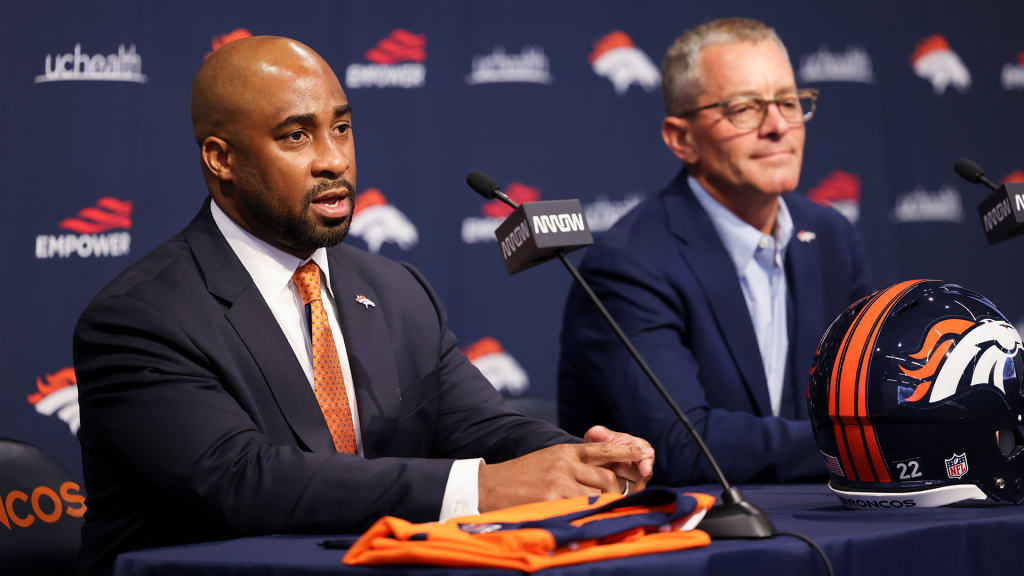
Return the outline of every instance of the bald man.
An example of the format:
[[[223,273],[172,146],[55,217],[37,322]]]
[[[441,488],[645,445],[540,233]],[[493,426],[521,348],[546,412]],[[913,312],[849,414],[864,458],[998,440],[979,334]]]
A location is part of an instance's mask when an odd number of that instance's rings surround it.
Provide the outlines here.
[[[643,488],[653,469],[653,449],[643,440],[595,426],[580,441],[553,426],[509,411],[493,388],[459,351],[440,302],[416,269],[342,244],[353,212],[356,176],[351,107],[330,65],[308,47],[286,38],[259,37],[232,42],[211,55],[198,72],[192,90],[192,117],[209,197],[184,231],[138,261],[100,292],[83,314],[75,330],[74,353],[82,417],[80,433],[88,503],[81,555],[82,573],[108,573],[119,551],[268,533],[355,533],[385,514],[426,522],[540,500]]]

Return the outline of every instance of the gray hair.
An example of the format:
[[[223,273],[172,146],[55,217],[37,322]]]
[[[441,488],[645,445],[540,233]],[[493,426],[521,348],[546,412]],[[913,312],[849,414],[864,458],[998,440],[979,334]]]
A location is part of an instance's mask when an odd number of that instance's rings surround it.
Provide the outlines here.
[[[756,43],[769,40],[776,43],[788,57],[786,49],[774,29],[757,20],[746,18],[724,18],[711,21],[686,31],[674,41],[667,51],[662,63],[662,89],[667,115],[676,115],[695,106],[703,88],[699,58],[703,48],[712,44],[730,44],[744,42]]]

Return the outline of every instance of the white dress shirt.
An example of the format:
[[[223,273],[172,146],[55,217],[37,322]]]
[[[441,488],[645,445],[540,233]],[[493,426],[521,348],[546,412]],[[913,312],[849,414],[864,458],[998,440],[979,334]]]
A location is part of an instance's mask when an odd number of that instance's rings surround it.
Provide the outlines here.
[[[735,266],[757,339],[767,382],[772,414],[778,416],[781,410],[788,348],[787,281],[784,267],[785,255],[793,230],[792,218],[782,197],[778,199],[779,207],[771,235],[767,235],[741,219],[711,196],[691,175],[687,181],[698,201],[708,214]]]
[[[292,277],[297,268],[312,259],[321,269],[321,295],[341,364],[354,430],[358,456],[364,456],[355,388],[343,335],[339,325],[335,296],[330,285],[330,274],[326,248],[318,248],[309,259],[301,260],[277,248],[247,232],[222,211],[215,201],[210,203],[214,221],[232,249],[250,275],[284,333],[312,389],[314,385],[312,362],[311,335],[305,312],[305,305]],[[478,468],[483,459],[456,460],[451,469],[443,498],[440,521],[452,517],[478,513]]]

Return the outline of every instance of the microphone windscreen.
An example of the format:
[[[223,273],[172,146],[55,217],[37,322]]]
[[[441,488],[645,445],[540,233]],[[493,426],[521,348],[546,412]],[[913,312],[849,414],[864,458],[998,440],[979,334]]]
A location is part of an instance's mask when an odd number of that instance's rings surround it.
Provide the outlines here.
[[[957,174],[966,180],[972,183],[979,183],[985,171],[976,163],[966,158],[961,158],[954,164],[954,169]]]
[[[478,171],[472,171],[467,176],[466,181],[469,186],[483,197],[492,200],[495,196],[495,191],[501,189],[495,180],[482,172]]]

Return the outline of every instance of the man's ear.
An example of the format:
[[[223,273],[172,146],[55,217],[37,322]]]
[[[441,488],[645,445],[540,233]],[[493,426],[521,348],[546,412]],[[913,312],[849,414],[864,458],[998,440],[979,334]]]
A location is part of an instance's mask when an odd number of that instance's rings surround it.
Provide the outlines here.
[[[662,122],[662,135],[665,145],[686,164],[693,165],[698,163],[699,157],[693,141],[691,120],[672,116],[668,116]]]
[[[224,139],[214,136],[207,136],[200,145],[202,162],[208,171],[217,179],[223,181],[230,180],[233,175],[233,165],[228,143]]]

